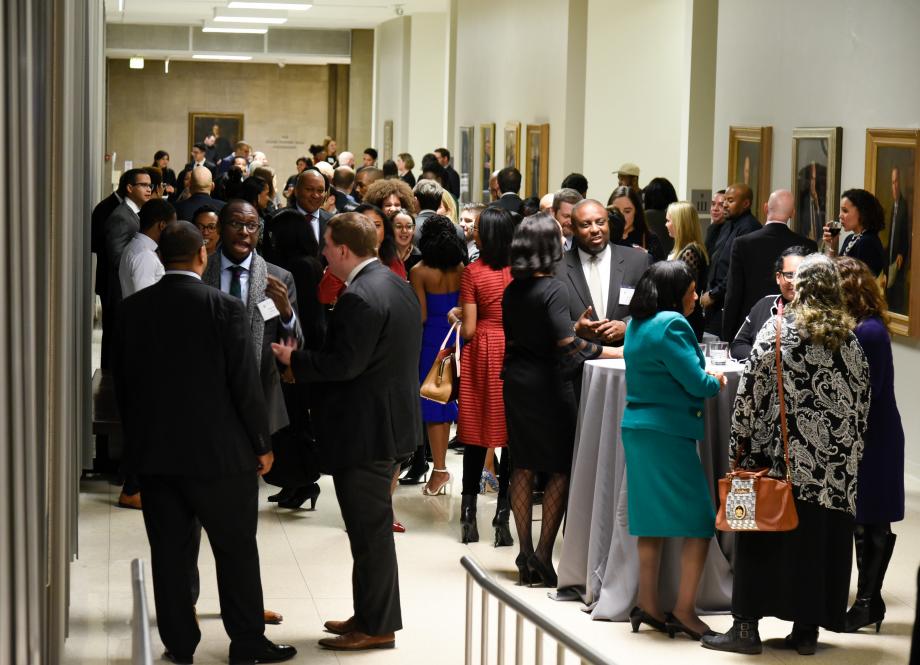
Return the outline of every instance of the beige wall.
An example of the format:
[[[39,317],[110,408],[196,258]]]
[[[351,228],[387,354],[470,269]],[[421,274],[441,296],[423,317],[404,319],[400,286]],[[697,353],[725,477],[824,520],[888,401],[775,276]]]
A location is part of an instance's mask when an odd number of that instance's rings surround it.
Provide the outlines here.
[[[411,19],[408,125],[411,129],[405,146],[396,146],[396,152],[405,150],[412,154],[416,162],[416,176],[420,173],[422,156],[447,143],[445,120],[446,101],[445,96],[447,25],[447,13],[414,13]]]
[[[357,164],[361,164],[361,156],[364,149],[371,146],[373,109],[374,45],[374,30],[352,30],[352,53],[349,77],[349,99],[348,120],[349,128],[347,145],[340,146],[340,150],[349,150],[356,155]]]
[[[408,120],[409,106],[411,18],[403,16],[380,24],[375,30],[374,132],[373,139],[374,146],[379,152],[378,166],[382,165],[384,158],[384,122],[393,121],[393,156],[406,150],[409,135]]]
[[[144,70],[129,70],[127,60],[108,60],[106,151],[117,153],[117,169],[122,170],[124,160],[132,160],[135,166],[150,165],[155,150],[164,149],[171,154],[171,168],[180,170],[188,159],[188,112],[244,113],[244,137],[257,149],[265,152],[281,181],[295,171],[295,158],[306,153],[310,143],[321,141],[326,131],[328,100],[328,69],[324,66],[289,65],[281,69],[276,65],[244,63],[204,63],[185,61],[171,61],[169,75],[164,75],[163,62],[147,60]]]

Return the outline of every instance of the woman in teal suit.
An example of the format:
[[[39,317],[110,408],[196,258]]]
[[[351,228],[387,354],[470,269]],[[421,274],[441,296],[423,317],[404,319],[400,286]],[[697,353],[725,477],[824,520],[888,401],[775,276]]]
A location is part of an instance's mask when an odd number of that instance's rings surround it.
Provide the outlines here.
[[[629,530],[638,540],[640,571],[638,604],[629,615],[635,633],[642,622],[671,636],[680,631],[697,640],[710,629],[695,613],[695,599],[710,540],[714,534],[715,515],[707,482],[697,451],[696,442],[704,437],[703,399],[716,395],[725,384],[724,375],[705,371],[705,361],[692,328],[685,317],[693,312],[697,296],[692,272],[681,260],[654,263],[639,280],[630,304],[630,318],[623,347],[626,364],[626,404],[621,429],[626,458]],[[663,538],[684,537],[681,561],[681,581],[674,613],[663,613],[658,602],[658,575]]]

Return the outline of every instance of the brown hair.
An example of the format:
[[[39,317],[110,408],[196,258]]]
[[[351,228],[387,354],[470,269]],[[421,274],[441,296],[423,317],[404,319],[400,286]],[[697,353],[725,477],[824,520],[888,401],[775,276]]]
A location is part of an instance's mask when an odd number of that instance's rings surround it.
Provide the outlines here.
[[[331,218],[327,224],[332,242],[336,245],[346,245],[357,257],[365,258],[377,255],[377,233],[375,225],[363,214],[353,212],[339,213]]]
[[[411,188],[403,181],[399,179],[380,179],[371,183],[363,199],[363,201],[376,206],[382,209],[384,200],[390,196],[395,194],[400,200],[401,207],[413,213],[413,215],[417,213],[417,203]]]
[[[879,283],[867,265],[860,260],[847,256],[842,256],[835,259],[840,274],[845,306],[852,317],[858,322],[873,316],[878,316],[886,325],[890,322],[890,318],[886,301]]]

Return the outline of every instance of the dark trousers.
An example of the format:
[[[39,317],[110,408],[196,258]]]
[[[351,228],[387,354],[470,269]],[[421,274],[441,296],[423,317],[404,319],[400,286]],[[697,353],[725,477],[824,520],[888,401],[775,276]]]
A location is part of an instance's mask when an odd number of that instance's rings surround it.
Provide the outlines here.
[[[380,460],[335,471],[332,475],[337,498],[346,527],[353,560],[352,589],[356,630],[369,635],[383,635],[402,629],[396,553],[392,530],[393,514],[390,492],[391,483],[397,464],[395,460]]]
[[[212,478],[175,476],[140,476],[144,520],[150,546],[157,623],[162,642],[169,651],[180,656],[192,655],[200,639],[200,631],[195,617],[190,563],[198,546],[201,526],[207,532],[215,560],[221,612],[225,630],[233,643],[244,645],[261,643],[264,633],[263,601],[256,539],[258,496],[258,477],[253,471],[240,474]]]

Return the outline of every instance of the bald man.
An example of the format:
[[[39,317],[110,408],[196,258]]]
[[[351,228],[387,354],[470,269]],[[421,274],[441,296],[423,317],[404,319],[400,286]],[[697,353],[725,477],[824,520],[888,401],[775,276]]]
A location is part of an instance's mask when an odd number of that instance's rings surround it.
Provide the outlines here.
[[[795,204],[794,196],[789,190],[779,189],[771,194],[765,208],[766,222],[762,228],[736,238],[731,249],[728,280],[723,313],[722,340],[732,341],[754,304],[765,296],[779,292],[774,273],[774,264],[781,253],[789,247],[802,246],[812,252],[818,251],[815,242],[789,229],[788,224],[793,215]]]
[[[355,168],[355,157],[353,153],[348,151],[345,151],[338,154],[338,161],[340,166],[347,166],[354,170]]]
[[[211,193],[214,187],[212,172],[207,167],[199,166],[193,168],[189,177],[188,185],[190,196],[185,200],[176,204],[176,213],[179,220],[193,221],[195,211],[204,206],[210,206],[219,212],[226,203],[218,199],[212,198]]]

